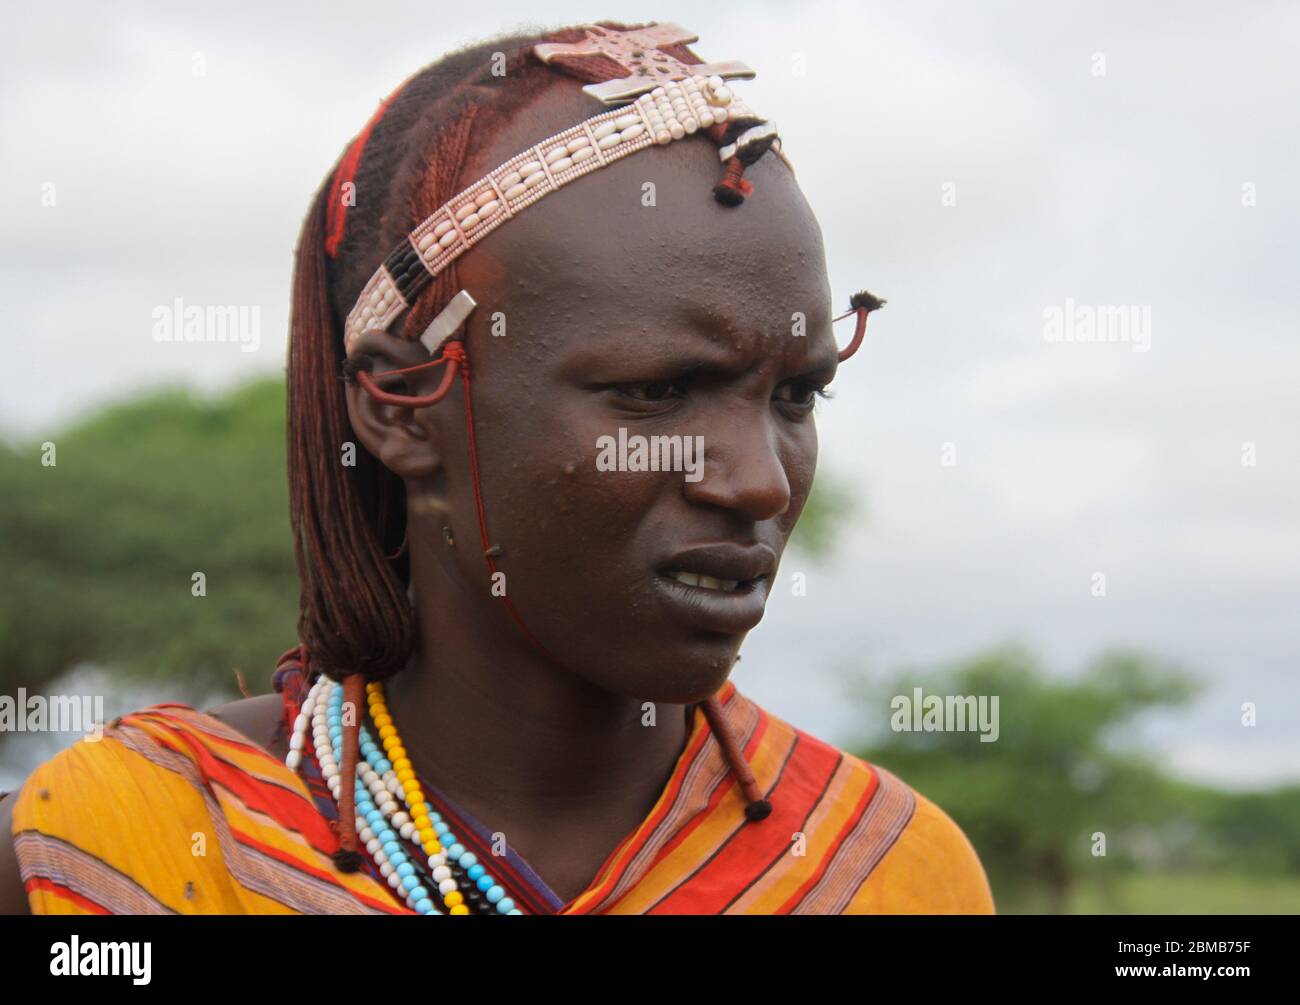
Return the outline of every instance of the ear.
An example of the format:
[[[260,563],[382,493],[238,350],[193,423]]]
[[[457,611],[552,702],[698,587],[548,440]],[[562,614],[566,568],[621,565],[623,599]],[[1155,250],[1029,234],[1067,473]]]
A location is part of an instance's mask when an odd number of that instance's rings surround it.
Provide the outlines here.
[[[415,409],[379,403],[356,382],[347,382],[346,387],[347,408],[353,430],[366,449],[390,470],[408,482],[432,477],[441,470],[443,459],[438,424],[431,421],[430,408]],[[374,362],[372,375],[429,362],[429,355],[424,346],[386,333],[368,332],[359,338],[352,351],[368,355]],[[429,393],[442,377],[442,368],[431,368],[426,371],[384,381],[384,388],[396,393],[416,395]]]

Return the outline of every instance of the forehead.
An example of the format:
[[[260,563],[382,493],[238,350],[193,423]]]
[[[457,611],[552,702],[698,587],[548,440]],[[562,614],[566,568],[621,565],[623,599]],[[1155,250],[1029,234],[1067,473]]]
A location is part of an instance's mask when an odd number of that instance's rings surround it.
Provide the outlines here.
[[[715,143],[702,135],[634,153],[547,196],[489,235],[457,264],[459,281],[481,304],[529,327],[529,320],[598,322],[605,318],[676,321],[696,318],[739,330],[788,330],[794,312],[803,312],[811,335],[829,314],[830,299],[820,229],[789,168],[770,152],[745,171],[756,190],[740,207],[722,207],[711,194],[723,171]],[[603,109],[575,85],[546,90],[468,159],[461,178],[466,184],[529,146]]]

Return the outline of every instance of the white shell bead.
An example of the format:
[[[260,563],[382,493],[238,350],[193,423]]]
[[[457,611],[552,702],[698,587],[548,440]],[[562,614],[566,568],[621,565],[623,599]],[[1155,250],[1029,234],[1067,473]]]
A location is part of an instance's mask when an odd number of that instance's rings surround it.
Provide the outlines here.
[[[574,152],[571,159],[576,163],[580,162],[595,154],[594,148],[590,146],[586,146]]]
[[[444,220],[435,226],[432,233],[435,238],[439,238],[449,231],[453,230],[453,224],[449,221]]]
[[[686,134],[684,129],[680,123],[674,121],[669,124],[669,130],[673,139],[682,139]]]
[[[551,164],[551,168],[553,172],[559,172],[571,167],[574,162],[572,158],[567,156],[558,159]]]
[[[504,195],[507,199],[514,199],[522,195],[526,192],[526,187],[522,182],[518,182],[505,190]]]
[[[500,184],[503,189],[507,189],[519,184],[522,180],[522,175],[517,171],[513,171],[504,178],[500,180]]]
[[[480,218],[479,214],[475,213],[471,213],[461,221],[463,229],[471,228],[479,222]]]
[[[443,235],[438,243],[443,247],[448,247],[456,240],[458,236],[456,232],[452,230]]]
[[[665,128],[657,132],[655,138],[656,142],[661,145],[667,144],[671,142],[673,137],[669,131]]]
[[[614,122],[614,128],[621,131],[626,129],[630,126],[639,122],[641,118],[635,114],[629,114],[617,118]]]
[[[479,214],[480,219],[486,218],[495,212],[499,207],[499,201],[495,199],[486,202],[480,207]]]
[[[616,133],[610,133],[599,140],[598,145],[601,149],[608,149],[616,145],[620,142],[620,136]]]
[[[494,190],[488,189],[477,196],[474,201],[476,206],[481,207],[485,205],[489,202],[495,200],[496,196]]]
[[[299,750],[291,750],[286,758],[286,766],[291,770],[296,770],[301,763],[302,755]]]
[[[542,169],[541,161],[533,160],[523,165],[519,168],[519,172],[525,179]]]
[[[523,183],[525,187],[530,188],[534,187],[546,179],[546,173],[540,169],[540,165],[538,165],[538,169],[526,177]]]
[[[616,131],[616,127],[615,123],[607,121],[592,130],[592,136],[598,141]]]
[[[545,160],[547,164],[552,164],[557,160],[567,155],[568,151],[565,147],[556,147],[546,155]]]
[[[431,232],[420,238],[417,245],[418,250],[421,252],[427,251],[433,245],[436,240],[435,235]]]
[[[645,126],[638,122],[625,129],[619,134],[621,140],[625,142],[633,139],[641,135],[645,130]]]
[[[455,217],[458,221],[462,220],[474,212],[475,208],[474,204],[471,203],[459,208],[455,213]]]
[[[565,148],[568,153],[572,153],[582,148],[590,145],[590,141],[585,135],[569,141]]]

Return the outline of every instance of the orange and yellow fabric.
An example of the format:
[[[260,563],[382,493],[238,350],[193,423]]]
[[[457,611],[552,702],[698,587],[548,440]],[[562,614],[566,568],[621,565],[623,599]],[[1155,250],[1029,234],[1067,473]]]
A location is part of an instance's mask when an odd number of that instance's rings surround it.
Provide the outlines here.
[[[992,913],[993,902],[982,866],[964,834],[939,808],[888,772],[816,739],[758,707],[728,682],[717,697],[773,810],[765,820],[746,822],[743,798],[703,712],[697,708],[688,740],[659,799],[643,822],[614,849],[584,892],[563,904],[512,851],[499,869],[525,913],[590,914],[769,914]],[[33,914],[193,913],[412,914],[375,872],[340,873],[331,862],[338,843],[318,794],[268,752],[212,717],[180,705],[158,705],[115,721],[98,740],[84,739],[38,768],[15,797],[13,844]],[[477,827],[449,804],[453,815],[469,837]]]

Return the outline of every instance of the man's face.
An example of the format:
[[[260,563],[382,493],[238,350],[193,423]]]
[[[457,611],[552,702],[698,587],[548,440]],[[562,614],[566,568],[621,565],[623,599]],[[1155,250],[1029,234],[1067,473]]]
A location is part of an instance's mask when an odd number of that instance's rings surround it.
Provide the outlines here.
[[[506,593],[530,630],[564,668],[612,692],[669,703],[702,700],[720,687],[777,581],[775,568],[810,490],[818,449],[811,402],[835,373],[836,355],[820,230],[789,169],[770,153],[745,172],[756,189],[742,207],[721,207],[710,193],[722,170],[715,145],[703,136],[633,154],[546,197],[487,237],[458,263],[458,283],[479,301],[467,328],[483,502]],[[444,476],[457,548],[435,547],[447,577],[483,599],[472,610],[488,630],[518,634],[491,590],[481,552],[458,394],[425,413],[445,441]],[[548,92],[506,128],[461,173],[469,182],[526,147],[600,110],[585,94],[565,86]],[[678,470],[632,470],[653,457]]]

